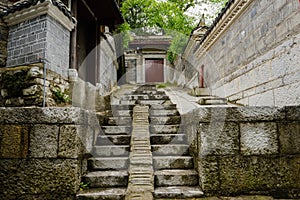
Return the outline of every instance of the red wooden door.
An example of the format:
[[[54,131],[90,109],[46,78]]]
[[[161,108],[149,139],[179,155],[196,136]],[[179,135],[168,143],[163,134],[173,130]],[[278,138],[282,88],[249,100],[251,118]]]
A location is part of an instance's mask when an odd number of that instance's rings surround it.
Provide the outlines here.
[[[146,83],[163,82],[164,82],[164,60],[162,59],[146,59],[145,62],[145,77]]]

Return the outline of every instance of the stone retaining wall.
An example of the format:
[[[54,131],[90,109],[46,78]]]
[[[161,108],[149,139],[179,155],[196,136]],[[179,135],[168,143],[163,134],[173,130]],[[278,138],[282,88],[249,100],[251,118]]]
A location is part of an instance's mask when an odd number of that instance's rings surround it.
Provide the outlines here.
[[[206,87],[210,88],[213,95],[227,98],[231,101],[245,105],[254,106],[274,106],[299,105],[299,78],[300,66],[299,62],[300,26],[299,20],[300,15],[299,8],[299,2],[290,0],[286,1],[270,0],[248,0],[244,1],[234,1],[224,14],[217,22],[212,30],[201,43],[191,39],[189,43],[194,43],[188,45],[183,57],[190,64],[185,64],[184,73],[186,79],[185,83],[190,87],[199,86],[198,79],[190,80],[199,70],[200,66],[204,65],[204,76]],[[183,67],[178,67],[179,71]]]
[[[193,155],[196,166],[200,176],[199,182],[205,194],[212,195],[267,194],[283,198],[300,198],[300,107],[286,107],[282,108],[260,107],[251,107],[249,108],[239,107],[233,108],[200,108],[182,116],[191,146],[190,150]]]
[[[11,68],[4,68],[0,69],[0,106],[19,106],[42,106],[44,99],[44,88],[45,90],[45,106],[63,106],[71,104],[71,93],[68,79],[63,78],[62,76],[52,71],[47,69],[46,75],[44,69],[44,63],[38,63],[31,65],[27,65]],[[45,82],[45,88],[43,87]]]
[[[91,149],[92,142],[95,128],[98,123],[90,112],[84,111],[78,108],[0,108],[0,193],[1,199],[74,199],[76,193],[79,189],[81,176],[85,171],[86,164],[84,157]]]

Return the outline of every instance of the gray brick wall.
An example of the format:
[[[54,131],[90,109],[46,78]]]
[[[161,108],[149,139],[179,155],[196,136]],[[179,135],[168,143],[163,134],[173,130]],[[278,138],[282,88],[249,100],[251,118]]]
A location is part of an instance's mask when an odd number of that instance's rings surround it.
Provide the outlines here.
[[[67,70],[69,67],[69,54],[70,36],[70,32],[66,29],[59,23],[51,17],[47,15],[43,15],[36,18],[22,22],[9,28],[8,43],[8,54],[7,65],[8,67],[20,65],[27,63],[37,62],[40,58],[44,58],[48,61],[47,68],[52,70],[64,76],[67,76]]]
[[[46,47],[47,25],[47,19],[46,15],[29,20],[28,20],[13,26],[9,27],[8,44],[8,56],[7,65],[8,67],[25,64],[26,63],[30,63],[35,62],[39,60],[39,58],[45,58]]]
[[[296,105],[300,103],[299,95],[300,80],[299,48],[300,42],[299,1],[255,0],[239,18],[235,20],[227,30],[221,36],[208,50],[204,55],[200,57],[191,50],[186,60],[196,60],[194,68],[203,64],[205,65],[205,77],[206,85],[211,88],[214,95],[226,97],[230,100],[246,105],[271,106]],[[191,72],[194,70],[186,70],[186,72]],[[186,77],[190,77],[187,73]]]
[[[7,42],[8,32],[8,28],[4,22],[3,19],[0,19],[0,67],[5,67],[6,63],[7,53]],[[7,6],[7,0],[0,0],[0,11]]]

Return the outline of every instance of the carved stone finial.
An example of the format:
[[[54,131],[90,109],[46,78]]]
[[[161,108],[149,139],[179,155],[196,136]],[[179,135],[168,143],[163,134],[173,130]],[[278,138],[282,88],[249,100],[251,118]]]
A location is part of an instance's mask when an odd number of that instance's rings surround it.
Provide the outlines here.
[[[199,23],[199,27],[203,27],[206,26],[205,21],[205,17],[203,13],[202,15]]]

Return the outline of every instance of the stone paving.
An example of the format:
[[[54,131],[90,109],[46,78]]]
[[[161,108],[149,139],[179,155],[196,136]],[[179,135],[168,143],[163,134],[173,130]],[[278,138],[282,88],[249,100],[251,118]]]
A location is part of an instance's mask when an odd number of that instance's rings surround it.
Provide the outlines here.
[[[149,106],[142,106],[136,105],[133,110],[133,123],[131,141],[130,161],[129,170],[129,182],[126,196],[125,200],[142,200],[146,199],[149,200],[153,199],[154,183],[154,175],[151,149],[150,140],[149,123],[148,119],[149,115]]]

